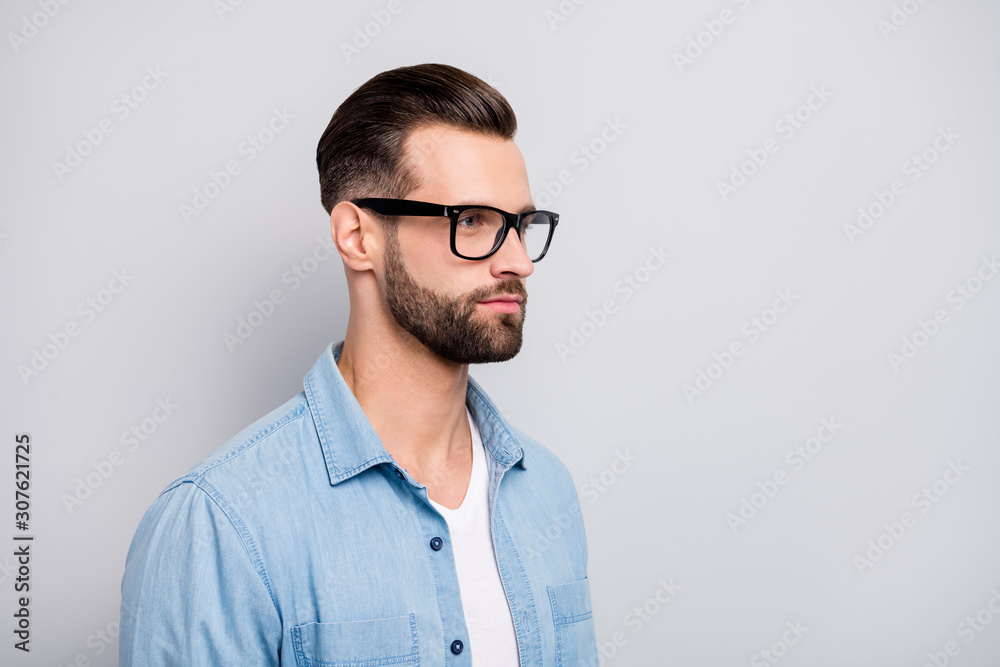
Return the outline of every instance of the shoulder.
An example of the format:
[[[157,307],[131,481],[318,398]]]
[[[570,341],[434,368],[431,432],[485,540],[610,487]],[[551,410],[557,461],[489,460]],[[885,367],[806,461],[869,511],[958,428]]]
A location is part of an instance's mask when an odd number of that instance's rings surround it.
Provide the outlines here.
[[[523,515],[526,519],[520,529],[525,531],[524,538],[530,546],[527,552],[528,558],[544,552],[553,544],[554,535],[561,536],[558,541],[564,547],[572,562],[582,562],[584,573],[588,559],[587,541],[579,492],[568,468],[556,453],[521,430],[508,424],[508,429],[524,450],[525,479],[531,478],[526,496]],[[533,533],[528,524],[534,525],[538,532]]]
[[[505,420],[506,425],[514,438],[524,451],[525,469],[535,475],[542,476],[551,484],[562,493],[571,495],[573,499],[577,499],[576,487],[569,469],[556,453],[549,448],[520,429],[514,426]]]
[[[192,482],[201,487],[225,486],[230,480],[251,475],[256,468],[267,467],[278,461],[287,463],[289,452],[301,450],[300,444],[303,438],[316,438],[307,401],[303,391],[283,404],[259,418],[228,439],[205,457],[193,465],[187,472],[170,482],[162,491],[162,495],[186,482]]]
[[[148,552],[169,548],[170,541],[177,541],[189,550],[209,549],[227,542],[238,550],[246,550],[252,557],[252,518],[260,514],[259,507],[267,503],[267,485],[295,484],[295,479],[283,474],[307,448],[302,446],[302,440],[315,434],[304,393],[300,393],[244,428],[163,488],[140,520],[129,553],[144,551]]]

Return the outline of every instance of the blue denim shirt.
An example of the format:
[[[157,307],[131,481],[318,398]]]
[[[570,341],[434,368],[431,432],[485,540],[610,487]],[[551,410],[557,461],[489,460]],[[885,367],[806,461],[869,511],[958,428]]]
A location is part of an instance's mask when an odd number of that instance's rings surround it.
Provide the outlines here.
[[[163,490],[142,518],[128,552],[122,586],[120,665],[296,665],[300,667],[469,666],[476,649],[469,643],[447,523],[428,501],[426,488],[399,467],[387,451],[338,370],[342,342],[329,344],[304,379],[304,391],[236,435]],[[553,453],[509,424],[478,384],[469,376],[466,403],[479,428],[487,456],[492,532],[500,577],[509,602],[522,667],[598,665],[587,572],[587,546],[577,493],[568,470]]]

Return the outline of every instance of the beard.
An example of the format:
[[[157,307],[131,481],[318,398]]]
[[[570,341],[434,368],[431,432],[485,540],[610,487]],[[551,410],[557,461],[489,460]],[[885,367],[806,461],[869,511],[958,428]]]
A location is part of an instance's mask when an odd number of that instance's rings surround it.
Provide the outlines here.
[[[526,311],[527,295],[524,285],[517,279],[506,280],[487,288],[475,290],[463,296],[453,297],[440,293],[416,283],[403,264],[395,230],[386,230],[386,297],[389,310],[397,324],[412,335],[429,350],[441,358],[460,364],[471,364],[501,362],[511,359],[520,351],[522,344],[522,328]],[[519,295],[523,297],[519,312],[504,313],[481,307],[476,302],[503,294]]]

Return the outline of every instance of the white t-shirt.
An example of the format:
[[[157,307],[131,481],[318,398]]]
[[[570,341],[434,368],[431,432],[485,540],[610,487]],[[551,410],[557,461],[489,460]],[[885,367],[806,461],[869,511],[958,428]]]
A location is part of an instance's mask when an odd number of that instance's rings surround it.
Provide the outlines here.
[[[459,508],[451,509],[429,500],[446,520],[451,538],[465,619],[469,634],[469,647],[474,667],[518,667],[520,663],[512,617],[499,574],[494,552],[490,521],[488,490],[489,486],[485,451],[477,425],[466,406],[472,437],[473,461],[470,482],[465,496]]]

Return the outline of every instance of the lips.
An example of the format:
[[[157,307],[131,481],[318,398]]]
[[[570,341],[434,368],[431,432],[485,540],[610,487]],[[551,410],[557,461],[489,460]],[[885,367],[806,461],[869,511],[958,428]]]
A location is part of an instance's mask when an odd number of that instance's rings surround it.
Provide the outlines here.
[[[500,295],[486,300],[480,301],[480,303],[501,302],[508,302],[521,303],[524,299],[519,295]]]
[[[521,308],[523,297],[519,295],[506,294],[502,294],[481,302],[480,300],[479,304],[494,311],[511,314],[519,312]]]

